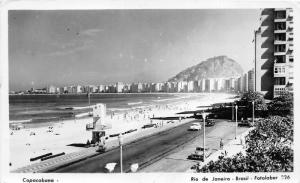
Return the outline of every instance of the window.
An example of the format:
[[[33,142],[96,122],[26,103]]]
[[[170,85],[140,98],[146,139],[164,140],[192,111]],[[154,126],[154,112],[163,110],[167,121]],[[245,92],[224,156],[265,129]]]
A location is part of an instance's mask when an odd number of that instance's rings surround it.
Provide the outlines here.
[[[277,55],[279,56],[275,56],[275,63],[285,63],[286,61],[286,56],[284,55]]]
[[[285,85],[286,84],[285,81],[285,77],[275,77],[275,85]]]
[[[285,52],[286,50],[286,45],[284,44],[280,44],[282,45],[275,45],[275,52]]]
[[[277,95],[282,95],[286,90],[286,88],[275,88],[275,90],[274,94]]]
[[[292,58],[291,56],[289,59],[290,62],[293,62],[294,60],[293,56]]]
[[[276,33],[275,36],[275,41],[286,41],[286,34],[284,33]]]
[[[275,14],[275,18],[278,19],[285,19],[286,17],[286,11],[284,10],[282,11],[276,11]]]
[[[286,30],[286,22],[276,22],[275,25],[275,30]]]
[[[275,66],[274,71],[275,74],[281,74],[285,73],[285,66]]]

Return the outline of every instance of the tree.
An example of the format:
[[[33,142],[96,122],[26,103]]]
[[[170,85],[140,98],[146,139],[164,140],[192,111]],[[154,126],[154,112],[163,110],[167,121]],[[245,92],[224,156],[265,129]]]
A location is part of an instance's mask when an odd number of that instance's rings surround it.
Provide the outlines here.
[[[237,104],[240,106],[245,106],[243,113],[244,118],[252,116],[252,103],[254,100],[254,106],[256,114],[256,116],[263,117],[264,117],[266,113],[264,112],[267,110],[267,106],[265,102],[265,100],[263,94],[256,92],[254,92],[250,91],[243,94],[240,101]]]
[[[292,93],[288,92],[285,92],[280,95],[280,96],[273,99],[272,102],[270,102],[268,106],[268,110],[270,115],[278,115],[282,116],[293,115],[293,104],[294,98]]]
[[[200,169],[198,165],[196,168],[197,172],[293,172],[293,155],[294,153],[292,148],[293,144],[293,118],[289,117],[272,116],[272,117],[258,121],[255,126],[255,129],[250,132],[246,137],[246,146],[247,144],[246,154],[244,155],[240,153],[232,157],[228,158],[221,157],[215,162],[211,161]]]

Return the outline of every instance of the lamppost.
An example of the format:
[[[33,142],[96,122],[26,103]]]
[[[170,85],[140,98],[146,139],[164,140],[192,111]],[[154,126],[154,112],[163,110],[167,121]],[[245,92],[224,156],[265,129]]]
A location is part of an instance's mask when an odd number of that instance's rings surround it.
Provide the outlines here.
[[[202,113],[203,123],[203,130],[204,128],[203,137],[203,163],[205,160],[205,122],[206,116],[209,114],[207,113]]]
[[[123,173],[123,165],[122,154],[122,150],[123,138],[121,134],[118,136],[119,140],[120,152],[120,172]]]
[[[235,132],[235,140],[237,137],[237,125],[238,127],[237,122],[237,114],[238,106],[237,105],[235,106],[236,112],[236,119]]]
[[[232,121],[234,121],[234,104],[232,102]]]
[[[254,127],[254,115],[255,111],[254,110],[254,101],[252,101],[252,124]]]

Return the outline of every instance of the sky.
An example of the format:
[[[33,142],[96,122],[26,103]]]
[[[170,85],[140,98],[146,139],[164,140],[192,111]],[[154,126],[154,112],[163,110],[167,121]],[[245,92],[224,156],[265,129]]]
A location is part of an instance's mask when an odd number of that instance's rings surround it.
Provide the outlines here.
[[[167,80],[183,70],[214,56],[226,55],[239,63],[246,72],[253,67],[254,49],[252,42],[254,31],[258,26],[260,9],[244,10],[197,10],[9,10],[9,84],[10,90],[23,90],[32,88],[42,88],[48,85],[62,86],[73,85],[105,84],[114,83],[118,81],[127,83],[138,82],[162,82]]]

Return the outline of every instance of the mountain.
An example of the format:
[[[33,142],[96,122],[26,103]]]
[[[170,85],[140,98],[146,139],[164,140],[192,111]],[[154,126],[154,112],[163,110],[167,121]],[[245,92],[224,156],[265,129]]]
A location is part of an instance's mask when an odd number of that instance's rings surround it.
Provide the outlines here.
[[[179,73],[174,77],[173,77],[168,80],[169,82],[180,81],[193,81],[202,79],[207,78],[224,78],[240,76],[243,72],[242,68],[237,62],[232,59],[227,57],[228,56],[218,56],[216,57],[208,58],[207,60],[200,63],[194,66],[188,68]]]

